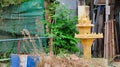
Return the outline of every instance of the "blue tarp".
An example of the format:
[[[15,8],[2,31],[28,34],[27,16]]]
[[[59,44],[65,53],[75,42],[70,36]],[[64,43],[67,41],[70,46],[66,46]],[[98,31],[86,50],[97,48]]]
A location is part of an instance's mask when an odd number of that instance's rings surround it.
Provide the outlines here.
[[[38,62],[40,62],[40,57],[38,56],[27,56],[27,62],[23,62],[28,64],[25,65],[27,66],[25,67],[36,67]],[[21,67],[20,64],[21,62],[19,61],[23,58],[20,58],[20,55],[14,54],[12,55],[11,56],[11,63],[12,61],[11,66],[14,67]]]

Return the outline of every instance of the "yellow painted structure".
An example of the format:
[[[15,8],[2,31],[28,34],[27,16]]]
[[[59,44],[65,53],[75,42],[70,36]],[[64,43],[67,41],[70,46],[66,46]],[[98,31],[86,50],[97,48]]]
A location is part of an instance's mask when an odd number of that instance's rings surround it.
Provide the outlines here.
[[[82,46],[83,44],[84,52],[84,58],[86,59],[90,59],[91,57],[91,48],[93,41],[94,43],[95,38],[103,38],[103,34],[101,33],[95,34],[97,33],[91,33],[91,28],[95,25],[91,24],[91,20],[89,18],[86,14],[85,11],[86,13],[86,8],[84,12],[84,13],[80,20],[79,20],[77,25],[75,26],[77,26],[79,30],[79,34],[75,34],[75,38],[80,38],[81,40]]]

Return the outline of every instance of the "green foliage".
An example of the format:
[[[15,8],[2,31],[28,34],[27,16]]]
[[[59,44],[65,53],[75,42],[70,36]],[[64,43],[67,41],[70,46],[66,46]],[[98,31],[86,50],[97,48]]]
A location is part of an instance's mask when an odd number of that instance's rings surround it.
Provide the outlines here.
[[[0,3],[0,7],[5,7],[10,5],[14,5],[21,4],[23,2],[29,1],[27,0],[1,0]]]
[[[52,17],[55,13],[56,7],[58,7],[59,1],[55,0],[54,2],[50,3],[49,4],[48,8],[46,9],[48,9],[47,13],[49,13]]]
[[[78,40],[74,38],[74,34],[77,33],[76,29],[76,25],[75,27],[77,20],[77,18],[72,16],[73,12],[73,11],[69,9],[64,6],[60,6],[56,8],[59,8],[56,10],[56,14],[51,15],[53,19],[54,23],[53,21],[52,24],[49,22],[46,24],[50,27],[48,28],[52,30],[51,31],[49,35],[50,36],[54,37],[53,38],[53,44],[54,52],[55,54],[59,54],[61,52],[70,53],[74,53],[79,51],[79,48],[76,46],[78,42]]]

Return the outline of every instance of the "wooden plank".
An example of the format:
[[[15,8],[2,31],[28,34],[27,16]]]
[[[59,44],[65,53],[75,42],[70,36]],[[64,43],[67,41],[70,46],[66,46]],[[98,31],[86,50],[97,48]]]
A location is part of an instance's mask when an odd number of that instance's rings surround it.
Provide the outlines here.
[[[111,47],[111,22],[109,20],[108,25],[108,57],[109,55],[108,59],[111,58],[112,51],[110,50],[112,50]]]
[[[103,21],[104,23],[103,19],[103,15],[100,14],[99,16],[98,27],[98,31],[96,32],[100,33],[103,33]],[[104,51],[102,50],[104,50],[103,47],[104,49],[103,44],[103,39],[98,39],[98,45],[97,43],[98,47],[98,52],[99,50],[98,54],[101,55],[100,57],[104,56],[102,55]]]
[[[104,38],[104,58],[106,58],[107,60],[108,56],[108,45],[107,34],[108,36],[107,32],[108,28],[107,30],[107,24],[109,23],[105,23],[105,28],[104,33],[105,31]]]
[[[106,28],[106,24],[105,22],[104,34],[104,58],[106,58],[106,30],[105,32]]]
[[[108,23],[108,27],[106,27],[104,27],[109,29],[107,29],[108,31],[108,39],[108,43],[107,40],[105,40],[104,40],[107,45],[108,46],[103,47],[107,50],[105,51],[106,55],[107,60],[108,59],[112,59],[115,55],[115,47],[114,34],[114,24],[113,23],[115,22],[111,21],[110,20],[107,24],[106,22],[106,26],[107,26]],[[106,39],[107,36],[106,31],[107,32],[105,29],[106,32],[105,33],[106,34],[105,37],[106,35],[105,39]]]
[[[106,25],[106,46],[107,44],[106,48],[107,52],[106,50],[106,59],[110,58],[109,57],[109,42],[108,38],[109,40],[108,36],[108,32],[109,28],[108,27],[108,22]]]
[[[99,7],[97,11],[96,22],[94,25],[96,25],[94,27],[94,31],[92,31],[98,33],[98,27],[99,19],[100,7]],[[98,40],[97,38],[94,42],[94,47],[93,50],[94,48],[93,53],[94,57],[98,57]]]
[[[115,45],[114,34],[114,21],[112,19],[112,44],[113,50],[113,54],[112,59],[115,55]]]
[[[118,42],[118,36],[117,32],[116,23],[115,24],[115,42],[116,46],[115,44],[116,52],[116,54],[119,53],[119,49]]]

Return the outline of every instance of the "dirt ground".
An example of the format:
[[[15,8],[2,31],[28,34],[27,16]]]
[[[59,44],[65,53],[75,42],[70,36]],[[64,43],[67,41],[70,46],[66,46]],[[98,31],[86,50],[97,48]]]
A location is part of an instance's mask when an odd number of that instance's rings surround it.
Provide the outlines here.
[[[120,62],[113,62],[109,65],[112,67],[120,67]]]
[[[61,56],[63,57],[57,56],[51,56],[47,55],[49,56],[41,55],[40,58],[40,62],[37,63],[37,67],[114,67],[120,67],[120,62],[116,61],[111,62],[109,65],[109,66],[108,65],[108,61],[106,59],[100,58],[94,58],[87,60],[84,59],[76,56],[77,55],[63,56],[65,57]],[[10,67],[10,64],[8,63],[0,63],[0,67]]]
[[[87,60],[86,60],[82,58],[80,58],[75,55],[70,55],[69,57],[65,57],[51,56],[44,56],[41,58],[41,62],[38,63],[37,67],[108,67],[107,64],[108,66],[107,61],[108,60],[101,58],[94,58]]]

